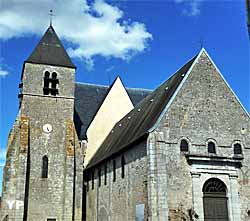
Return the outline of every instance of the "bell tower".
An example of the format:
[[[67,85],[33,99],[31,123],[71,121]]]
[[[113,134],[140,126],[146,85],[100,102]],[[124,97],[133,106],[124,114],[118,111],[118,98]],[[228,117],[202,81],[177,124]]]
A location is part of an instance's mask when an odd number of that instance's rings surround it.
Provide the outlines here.
[[[20,102],[20,123],[21,127],[20,138],[20,144],[23,148],[19,148],[19,160],[17,172],[17,185],[16,194],[18,199],[24,202],[22,215],[19,211],[15,211],[26,220],[72,220],[73,215],[74,195],[75,170],[74,166],[75,148],[77,144],[74,128],[73,120],[74,102],[75,68],[51,24],[32,53],[24,63],[20,86],[20,92],[19,96]]]
[[[21,88],[21,92],[19,96],[21,98],[26,95],[41,96],[47,97],[68,98],[74,98],[74,87],[75,67],[65,50],[56,33],[53,27],[49,25],[49,27],[40,41],[28,59],[24,62],[23,71],[21,79],[22,81],[19,87]]]

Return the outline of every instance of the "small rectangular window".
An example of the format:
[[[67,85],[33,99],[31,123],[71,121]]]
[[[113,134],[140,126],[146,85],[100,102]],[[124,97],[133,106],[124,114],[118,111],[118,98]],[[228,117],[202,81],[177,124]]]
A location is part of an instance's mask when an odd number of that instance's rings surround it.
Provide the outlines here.
[[[94,189],[94,170],[92,173],[92,189]]]
[[[117,181],[116,180],[116,162],[117,161],[113,160],[113,182]]]
[[[47,221],[56,221],[56,219],[54,219],[48,218]]]
[[[101,185],[101,167],[98,171],[98,184],[100,188]]]
[[[121,161],[121,177],[124,178],[125,176],[125,160],[124,156],[122,156]]]
[[[107,165],[105,165],[104,172],[104,185],[107,185]]]
[[[42,178],[48,178],[48,157],[47,156],[43,156],[42,161]]]

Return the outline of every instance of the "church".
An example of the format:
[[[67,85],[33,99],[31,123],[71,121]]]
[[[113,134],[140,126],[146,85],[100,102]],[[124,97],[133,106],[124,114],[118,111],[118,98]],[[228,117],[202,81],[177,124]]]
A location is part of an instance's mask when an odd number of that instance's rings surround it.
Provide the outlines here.
[[[144,221],[250,221],[250,116],[225,80],[206,50],[204,49],[188,61],[175,73],[155,90],[126,88],[118,76],[110,86],[97,85],[75,82],[75,73],[76,67],[71,60],[51,24],[31,54],[24,62],[21,74],[19,101],[19,111],[8,138],[6,162],[3,173],[2,194],[0,213],[0,221]]]

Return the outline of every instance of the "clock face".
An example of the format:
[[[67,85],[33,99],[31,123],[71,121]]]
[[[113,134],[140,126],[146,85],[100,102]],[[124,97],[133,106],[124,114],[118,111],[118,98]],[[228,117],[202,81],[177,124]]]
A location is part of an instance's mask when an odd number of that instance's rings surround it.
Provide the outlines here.
[[[43,127],[43,131],[46,133],[50,133],[52,130],[52,125],[50,124],[45,124]]]

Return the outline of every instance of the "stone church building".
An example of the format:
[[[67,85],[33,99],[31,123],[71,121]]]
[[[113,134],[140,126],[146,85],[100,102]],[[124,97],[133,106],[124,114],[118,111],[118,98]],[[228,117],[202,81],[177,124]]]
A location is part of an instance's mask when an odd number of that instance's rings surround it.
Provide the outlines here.
[[[125,88],[119,76],[109,87],[75,82],[75,66],[67,54],[54,29],[50,26],[32,53],[24,63],[21,76],[19,99],[20,105],[17,117],[9,135],[6,162],[4,169],[0,215],[0,221],[81,221],[140,221],[144,220],[155,221],[250,221],[250,117],[204,48],[155,90]]]

